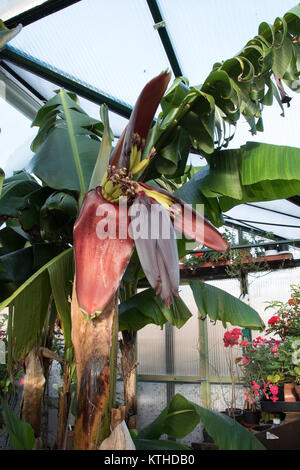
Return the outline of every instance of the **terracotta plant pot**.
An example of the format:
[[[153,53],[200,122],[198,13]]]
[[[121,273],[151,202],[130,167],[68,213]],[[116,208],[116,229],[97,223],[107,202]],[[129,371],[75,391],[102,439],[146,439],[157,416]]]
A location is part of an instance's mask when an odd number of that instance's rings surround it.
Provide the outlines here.
[[[285,383],[284,386],[284,401],[289,402],[293,402],[297,401],[297,396],[294,383]]]
[[[300,401],[300,384],[295,384],[294,388],[296,396],[297,401]]]

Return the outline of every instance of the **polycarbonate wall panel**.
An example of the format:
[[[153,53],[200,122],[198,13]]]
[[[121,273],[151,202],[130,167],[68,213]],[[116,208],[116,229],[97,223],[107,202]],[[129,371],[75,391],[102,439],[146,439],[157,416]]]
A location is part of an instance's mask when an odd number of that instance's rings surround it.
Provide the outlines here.
[[[208,348],[209,375],[220,378],[225,376],[229,376],[228,360],[230,360],[228,353],[229,351],[224,347],[223,338],[226,329],[219,320],[215,324],[208,319],[207,320]],[[207,283],[225,291],[239,299],[240,293],[240,282],[236,279],[226,279],[224,280],[208,281]],[[240,355],[240,348],[235,348],[230,352],[233,352],[234,357]],[[234,326],[227,322],[227,329],[232,329]]]
[[[167,386],[165,383],[145,382],[138,382],[138,421],[137,425],[139,430],[145,427],[155,420],[161,412],[167,405]]]
[[[231,384],[213,383],[210,387],[211,392],[210,399],[210,409],[217,411],[222,411],[231,406],[232,388]],[[235,407],[243,409],[244,403],[244,392],[243,394],[244,389],[242,385],[236,385],[234,393],[235,395]]]
[[[31,122],[21,113],[14,108],[0,97],[0,125],[1,129],[0,136],[0,146],[1,150],[0,159],[0,166],[4,171],[7,177],[11,176],[14,170],[21,169],[27,165],[32,155],[30,148],[31,142],[35,136],[35,132],[31,127]]]
[[[38,21],[24,28],[16,38],[10,42],[10,46],[48,65],[56,70],[60,70],[66,75],[86,84],[128,104],[133,105],[145,84],[152,78],[170,66],[157,32],[153,27],[153,20],[146,2],[138,0],[113,0],[109,2],[105,0],[82,0],[82,1]]]
[[[160,327],[155,325],[148,325],[139,331],[138,330],[137,340],[138,344],[137,353],[138,369],[138,374],[145,375],[143,374],[152,375],[167,375],[166,359],[165,329],[160,329]]]
[[[162,375],[193,376],[199,376],[200,372],[199,353],[199,328],[198,311],[193,298],[192,292],[189,286],[180,286],[180,294],[182,299],[186,304],[193,316],[189,319],[183,327],[179,329],[175,327],[172,328],[171,338],[166,343],[166,326],[161,330],[159,326],[152,325],[148,325],[138,332],[138,373],[142,375]],[[172,344],[170,347],[170,340]]]
[[[191,289],[188,285],[184,286],[180,286],[180,296],[189,309],[193,316],[188,320],[184,326],[179,329],[174,327],[173,329],[174,337],[174,345],[173,349],[174,353],[174,374],[178,376],[200,376],[200,362],[199,339],[199,320],[198,318],[199,314]]]

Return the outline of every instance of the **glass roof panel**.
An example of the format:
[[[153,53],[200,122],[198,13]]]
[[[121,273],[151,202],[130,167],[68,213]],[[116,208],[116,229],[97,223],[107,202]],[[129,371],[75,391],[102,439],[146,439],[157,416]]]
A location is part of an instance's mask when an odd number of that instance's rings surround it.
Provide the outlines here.
[[[293,204],[287,201],[271,201],[262,203],[262,207],[274,209],[281,212],[280,207],[286,215],[280,214],[255,207],[250,204],[237,206],[228,211],[226,215],[231,217],[231,222],[235,222],[239,221],[249,227],[249,225],[253,227],[286,239],[300,239],[300,208]]]
[[[47,80],[41,78],[13,64],[9,64],[9,67],[15,72],[33,88],[47,100],[54,96],[54,91],[60,88],[59,86]],[[124,118],[110,111],[109,114],[110,126],[112,129],[115,136],[120,136],[128,121]],[[78,96],[81,107],[92,117],[99,120],[99,113],[100,105],[94,103],[82,97]]]
[[[5,172],[6,176],[10,176],[13,172],[13,171],[21,169],[27,165],[32,155],[30,148],[30,145],[36,133],[36,129],[32,129],[30,120],[0,97],[0,125],[1,129],[0,136],[0,146],[1,150],[0,159],[0,166]]]
[[[139,92],[150,79],[170,66],[157,32],[153,27],[153,21],[146,2],[138,0],[115,0],[111,2],[104,0],[84,0],[47,17],[33,23],[24,28],[15,39],[10,42],[10,46],[68,75],[126,103],[133,106]]]

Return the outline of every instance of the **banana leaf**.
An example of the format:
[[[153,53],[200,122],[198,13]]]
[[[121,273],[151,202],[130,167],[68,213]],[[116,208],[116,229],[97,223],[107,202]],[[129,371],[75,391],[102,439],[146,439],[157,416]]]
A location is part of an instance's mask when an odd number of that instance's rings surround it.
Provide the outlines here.
[[[300,149],[291,147],[252,142],[248,142],[239,149],[223,150],[215,153],[210,160],[210,164],[203,167],[186,183],[174,193],[192,204],[208,201],[215,205],[217,217],[218,210],[225,212],[236,205],[248,202],[253,202],[282,199],[294,196],[300,193],[300,174],[298,162],[300,155]],[[209,208],[206,202],[205,210]],[[213,216],[208,212],[209,218]]]
[[[82,199],[88,189],[100,146],[100,138],[103,134],[104,128],[103,123],[88,116],[79,105],[75,95],[60,89],[55,96],[48,101],[38,112],[32,126],[39,126],[39,131],[31,146],[35,154],[30,163],[30,170],[46,184],[51,187],[58,190],[67,189],[79,191]]]
[[[156,441],[164,434],[177,439],[185,438],[197,425],[200,421],[214,441],[219,450],[265,450],[264,446],[243,426],[234,420],[224,414],[204,408],[188,400],[180,394],[176,394],[167,406],[155,420],[148,426],[139,432],[134,442],[142,449],[143,440],[151,440]]]
[[[257,312],[251,307],[237,298],[226,292],[218,288],[202,282],[200,281],[193,280],[188,282],[193,292],[193,295],[198,308],[201,320],[208,316],[213,322],[222,321],[223,326],[226,328],[226,322],[230,323],[235,326],[239,326],[255,330],[263,330],[265,326],[264,323]]]
[[[0,311],[9,306],[13,306],[12,334],[10,340],[14,345],[14,357],[20,361],[39,340],[41,332],[46,316],[51,295],[53,297],[57,311],[62,323],[66,347],[71,347],[71,325],[69,295],[71,295],[74,272],[73,248],[69,248],[45,264],[15,290],[10,296],[0,303]]]
[[[181,328],[192,315],[182,299],[174,297],[173,302],[170,308],[165,305],[159,296],[156,295],[154,290],[150,288],[143,291],[131,297],[127,300],[119,304],[119,331],[128,330],[138,331],[148,324],[154,324],[162,327],[167,321],[178,328]]]

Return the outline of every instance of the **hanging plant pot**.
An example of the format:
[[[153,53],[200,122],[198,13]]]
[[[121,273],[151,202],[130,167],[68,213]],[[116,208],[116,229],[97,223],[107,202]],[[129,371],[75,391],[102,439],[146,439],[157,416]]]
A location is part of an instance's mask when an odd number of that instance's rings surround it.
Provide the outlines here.
[[[250,410],[245,410],[244,413],[244,422],[247,424],[259,424],[261,413],[259,410],[254,411]]]

